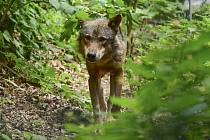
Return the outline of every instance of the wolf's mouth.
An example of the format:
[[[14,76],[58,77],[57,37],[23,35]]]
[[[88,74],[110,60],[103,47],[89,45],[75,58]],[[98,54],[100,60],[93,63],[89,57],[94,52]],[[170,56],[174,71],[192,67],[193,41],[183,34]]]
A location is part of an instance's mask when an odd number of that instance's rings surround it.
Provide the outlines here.
[[[86,58],[88,62],[94,63],[98,61],[99,59],[100,61],[100,56],[95,53],[88,53]]]
[[[93,63],[97,62],[98,60],[97,59],[93,59],[87,58],[87,61]]]

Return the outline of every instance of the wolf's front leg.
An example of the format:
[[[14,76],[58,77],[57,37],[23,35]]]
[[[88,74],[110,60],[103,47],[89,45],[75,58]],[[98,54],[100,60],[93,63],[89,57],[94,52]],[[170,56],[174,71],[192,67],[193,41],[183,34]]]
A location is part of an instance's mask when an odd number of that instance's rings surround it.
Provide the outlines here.
[[[110,102],[110,98],[114,97],[112,96],[119,97],[121,96],[122,89],[123,77],[123,70],[121,69],[117,71],[117,72],[110,75],[110,96],[108,102],[108,111],[111,112],[116,112],[120,111],[120,106],[116,105],[112,105],[111,100]]]
[[[103,113],[107,112],[107,106],[105,98],[103,93],[103,89],[104,88],[100,87],[99,99],[100,107],[101,111],[103,111]]]
[[[95,117],[95,121],[98,123],[102,123],[102,120],[100,116],[101,116],[100,111],[99,99],[100,87],[100,78],[90,77],[89,80],[89,88],[91,100],[93,109],[94,117]]]

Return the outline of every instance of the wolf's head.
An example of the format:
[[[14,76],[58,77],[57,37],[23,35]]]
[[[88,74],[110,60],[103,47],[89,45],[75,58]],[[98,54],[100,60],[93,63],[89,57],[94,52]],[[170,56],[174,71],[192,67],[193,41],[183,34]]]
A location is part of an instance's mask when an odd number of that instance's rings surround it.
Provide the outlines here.
[[[87,21],[80,21],[80,25],[81,27],[79,40],[83,55],[84,55],[87,61],[91,62],[95,62],[99,60],[103,57],[109,54],[112,50],[112,48],[114,45],[115,38],[119,29],[119,27],[121,20],[121,16],[119,15],[116,16],[110,19],[99,19]]]

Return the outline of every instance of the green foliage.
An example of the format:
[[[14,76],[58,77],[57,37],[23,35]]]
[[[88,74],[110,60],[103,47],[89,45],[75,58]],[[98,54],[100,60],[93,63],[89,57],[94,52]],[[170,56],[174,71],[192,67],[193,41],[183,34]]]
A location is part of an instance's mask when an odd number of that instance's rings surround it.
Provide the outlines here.
[[[57,0],[53,0],[51,3],[55,8],[60,10],[64,12],[65,13],[70,14],[72,15],[68,16],[68,19],[65,24],[63,33],[62,34],[60,39],[63,40],[76,40],[75,36],[72,36],[76,34],[77,36],[78,26],[78,20],[87,20],[92,18],[101,17],[99,18],[106,17],[111,17],[117,14],[122,14],[127,12],[130,8],[126,6],[122,0],[110,1],[111,0],[105,1],[96,1],[98,0],[87,1],[83,0],[79,2],[77,1],[69,2],[71,3],[66,2],[61,2]],[[63,3],[70,5],[66,7],[62,7],[62,6]],[[80,4],[83,3],[83,5]]]
[[[43,136],[38,135],[30,133],[31,132],[24,132],[24,136],[26,139],[27,140],[47,140],[47,138]]]
[[[209,91],[210,85],[209,68],[210,64],[209,55],[208,35],[205,34],[192,43],[187,43],[190,39],[198,37],[200,31],[204,31],[210,27],[209,12],[209,6],[205,6],[193,13],[193,20],[189,22],[185,19],[182,5],[180,1],[168,0],[154,0],[156,1],[138,0],[76,0],[72,1],[66,0],[52,0],[39,2],[39,0],[2,0],[0,4],[0,57],[13,62],[13,67],[21,78],[25,78],[27,82],[35,83],[41,87],[45,93],[51,92],[55,89],[59,89],[60,93],[79,102],[83,107],[90,108],[90,101],[84,95],[71,90],[67,84],[67,81],[72,78],[66,73],[58,74],[55,69],[46,64],[51,58],[40,53],[40,51],[50,49],[49,44],[53,44],[65,49],[65,53],[70,53],[73,57],[81,59],[76,53],[78,30],[78,20],[88,20],[88,19],[105,17],[109,18],[117,14],[123,15],[122,30],[126,34],[126,39],[134,49],[133,54],[136,61],[142,64],[133,64],[132,59],[128,60],[126,66],[125,65],[130,84],[136,92],[135,98],[131,100],[123,99],[113,99],[114,102],[128,108],[129,113],[122,113],[118,120],[109,124],[105,124],[103,128],[100,126],[93,126],[85,128],[81,125],[82,131],[78,131],[78,127],[66,126],[72,131],[78,132],[77,139],[152,139],[170,140],[181,139],[203,139],[208,136],[210,132],[209,127]],[[28,133],[25,134],[26,139],[46,139],[44,137]],[[73,64],[67,64],[65,65],[80,73],[80,68]],[[61,61],[63,61],[63,56],[55,56]],[[1,137],[5,139],[10,139],[2,133]],[[186,43],[186,44],[180,48],[181,43]]]
[[[0,133],[0,139],[3,140],[10,140],[12,139],[8,136],[4,134]]]
[[[68,85],[64,84],[62,85],[61,85],[60,89],[60,93],[64,96],[68,98],[72,99],[76,101],[80,104],[81,107],[91,110],[91,104],[90,99],[86,98],[84,94],[83,94],[81,90],[81,93],[76,92],[70,89]]]
[[[36,4],[36,1],[23,1],[23,4],[19,5],[17,0],[7,0],[1,3],[2,7],[0,10],[1,15],[0,21],[2,24],[0,27],[0,36],[1,52],[0,56],[8,61],[12,61],[15,66],[14,67],[17,72],[20,73],[20,77],[26,79],[27,82],[33,83],[36,85],[40,85],[45,92],[51,92],[60,81],[58,79],[54,69],[48,66],[46,63],[49,58],[45,57],[40,54],[40,50],[46,50],[49,48],[48,43],[58,43],[59,36],[59,32],[61,32],[65,17],[60,13],[50,9],[45,11],[44,5]],[[5,25],[9,23],[7,22],[12,23],[10,27],[2,25]],[[12,2],[11,5],[7,5],[6,2]],[[9,14],[2,12],[7,10]],[[7,21],[4,17],[10,18]],[[37,61],[41,59],[43,61]]]
[[[209,52],[210,54],[209,38],[210,32],[207,33],[203,33],[200,37],[195,40],[173,49],[160,49],[150,53],[146,57],[142,58],[142,63],[139,67],[134,64],[130,62],[126,65],[126,69],[130,69],[132,71],[136,71],[139,76],[146,78],[148,78],[147,73],[153,72],[153,75],[150,75],[150,79],[152,76],[154,80],[149,80],[146,84],[141,87],[133,100],[120,99],[113,101],[116,103],[129,108],[129,111],[119,115],[117,120],[111,123],[108,123],[103,126],[91,126],[87,128],[81,128],[76,138],[77,139],[113,139],[111,140],[142,139],[152,140],[154,139],[163,140],[192,139],[201,140],[209,137],[210,128],[206,127],[210,125],[209,117],[209,81],[210,67],[205,65],[210,59]],[[134,68],[138,67],[138,70]],[[69,128],[71,128],[70,124]]]
[[[166,48],[170,47],[172,48],[176,47],[180,44],[185,42],[192,38],[196,38],[199,32],[204,31],[210,27],[209,20],[204,19],[200,20],[201,19],[198,20],[196,19],[190,22],[185,19],[181,19],[177,20],[177,19],[170,20],[165,23],[161,24],[150,24],[140,26],[142,27],[140,31],[136,31],[134,43],[136,44],[137,48],[136,54],[140,54],[145,55],[148,51],[159,48]]]
[[[39,15],[41,8],[36,4],[34,4],[29,1],[7,0],[2,3],[2,7],[0,10],[1,15],[0,22],[0,30],[2,35],[3,33],[3,41],[1,41],[3,51],[9,51],[15,53],[17,56],[27,58],[25,59],[30,59],[32,51],[35,49],[39,49],[45,47],[47,43],[46,40],[46,36],[42,33],[43,31],[40,27],[39,21],[40,19],[40,13]],[[5,3],[9,3],[8,5]]]

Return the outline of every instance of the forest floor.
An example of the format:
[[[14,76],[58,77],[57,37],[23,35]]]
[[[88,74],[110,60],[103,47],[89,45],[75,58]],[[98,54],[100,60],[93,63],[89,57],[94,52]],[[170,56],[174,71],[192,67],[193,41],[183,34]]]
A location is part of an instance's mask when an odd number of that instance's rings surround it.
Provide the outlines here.
[[[85,108],[78,102],[73,98],[67,98],[56,90],[50,93],[46,93],[42,92],[41,88],[30,84],[30,83],[23,82],[13,73],[10,68],[1,66],[0,69],[0,131],[8,135],[14,140],[24,140],[24,132],[29,132],[38,135],[46,136],[49,139],[59,139],[59,137],[66,137],[68,139],[74,136],[74,134],[65,130],[63,126],[67,123],[73,123],[77,124],[81,123],[86,124],[92,123],[92,117],[91,111]],[[76,93],[83,92],[90,104],[88,89],[88,74],[84,65],[79,63],[75,61],[70,62],[82,70],[79,72],[71,68],[64,66],[61,60],[55,59],[49,61],[49,65],[55,68],[58,73],[66,72],[71,76],[71,80],[68,83],[70,89]],[[108,96],[109,90],[109,79],[108,75],[103,78],[102,83],[106,96]],[[126,80],[125,84],[123,87],[123,94],[129,94],[130,89]]]

